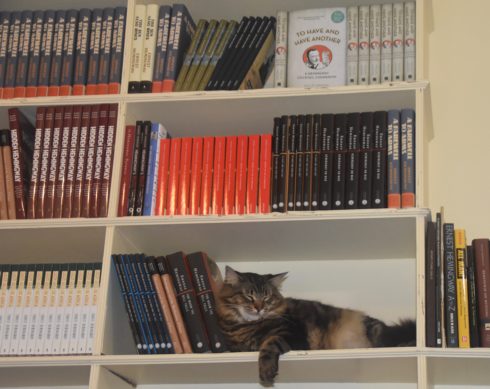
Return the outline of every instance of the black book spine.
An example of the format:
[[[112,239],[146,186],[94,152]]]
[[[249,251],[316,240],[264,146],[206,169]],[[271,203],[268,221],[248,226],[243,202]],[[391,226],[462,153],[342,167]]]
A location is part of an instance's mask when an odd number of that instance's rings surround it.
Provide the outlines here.
[[[374,113],[374,129],[373,140],[374,144],[373,165],[372,197],[372,207],[377,208],[385,208],[387,200],[387,181],[386,177],[387,167],[387,111],[378,111]]]
[[[103,9],[93,9],[92,15],[90,31],[89,50],[87,70],[87,79],[86,83],[87,85],[86,94],[95,94],[98,75],[99,64],[100,56],[101,40]]]
[[[459,343],[458,338],[458,326],[457,303],[456,280],[456,263],[454,243],[454,225],[451,223],[443,223],[443,238],[444,260],[445,284],[445,316],[446,346],[449,347],[458,347]]]
[[[443,299],[444,293],[443,289],[444,285],[443,278],[444,280],[442,269],[443,269],[442,258],[442,216],[439,211],[436,215],[436,235],[435,240],[436,278],[436,289],[435,293],[436,307],[436,347],[442,347],[443,343]]]
[[[468,285],[468,294],[469,312],[470,334],[470,347],[480,347],[479,321],[478,310],[477,289],[476,284],[475,261],[473,250],[472,246],[467,246],[467,263]]]
[[[372,204],[372,171],[373,165],[372,161],[373,155],[373,123],[374,117],[372,112],[361,113],[361,133],[360,138],[361,146],[359,166],[359,193],[358,200],[359,208],[371,208]]]
[[[146,120],[143,124],[143,131],[141,139],[140,158],[141,160],[139,166],[138,178],[138,182],[135,205],[135,216],[140,216],[143,214],[144,200],[144,195],[146,183],[149,154],[151,127],[151,122]]]
[[[345,207],[349,209],[354,209],[358,208],[359,178],[359,164],[360,130],[360,113],[349,113],[347,116],[347,146],[346,175],[346,192]]]
[[[287,184],[287,150],[288,128],[288,116],[285,115],[281,117],[280,144],[279,170],[278,195],[278,211],[282,213],[286,211],[285,204],[286,206]]]
[[[122,74],[123,57],[124,53],[126,21],[126,7],[116,7],[114,14],[114,23],[112,32],[112,36],[109,71],[109,83],[108,90],[110,94],[115,94],[119,93]]]
[[[59,91],[53,93],[51,88],[55,88],[54,90],[60,86],[61,82],[61,74],[63,55],[63,50],[64,34],[66,26],[67,15],[67,11],[57,11],[56,16],[54,28],[53,42],[52,51],[50,72],[49,79],[49,84],[50,90],[47,94],[53,95],[51,94],[57,95]]]
[[[133,152],[133,158],[131,164],[131,175],[129,191],[128,198],[128,205],[127,216],[135,216],[136,197],[138,182],[138,174],[140,169],[141,155],[141,144],[143,136],[143,121],[137,121],[135,128],[135,136]]]
[[[347,114],[336,114],[334,117],[335,147],[334,161],[333,198],[332,209],[345,209],[345,195],[346,151],[346,138]]]
[[[53,42],[54,31],[55,15],[55,11],[51,10],[47,10],[44,15],[43,28],[41,44],[40,55],[39,70],[37,86],[37,96],[41,95],[46,96],[49,83],[49,78],[51,66],[51,61]]]
[[[2,91],[4,84],[6,72],[7,58],[7,51],[9,40],[10,12],[0,12],[0,91]],[[2,92],[0,96],[1,97]]]
[[[303,197],[303,210],[310,210],[311,208],[312,177],[312,158],[313,136],[313,115],[306,115],[305,120],[305,139],[304,162],[304,174]]]
[[[113,32],[114,22],[114,18],[115,8],[104,8],[103,12],[100,45],[100,52],[97,79],[97,93],[99,94],[108,92],[109,76],[110,70],[111,52]]]
[[[305,115],[298,115],[298,123],[296,137],[296,145],[295,178],[295,210],[303,210],[303,195],[305,167],[304,161],[304,157],[306,137],[306,120]]]
[[[38,82],[38,78],[40,61],[40,54],[42,38],[44,18],[44,11],[35,11],[33,19],[33,24],[32,33],[29,46],[29,62],[27,72],[27,87],[35,88]],[[31,97],[35,96],[35,89],[33,89],[32,95],[27,94],[27,97]],[[1,73],[1,67],[0,69],[0,75]],[[0,85],[1,88],[1,82]]]
[[[321,132],[321,116],[322,115],[318,114],[313,115],[312,140],[312,151],[311,186],[311,210],[318,210],[320,206],[320,190],[321,156],[320,152]]]
[[[3,98],[10,98],[14,97],[14,90],[18,60],[18,56],[21,22],[21,12],[16,12],[11,13],[7,51],[6,56],[6,70],[4,84],[4,91]]]
[[[62,88],[61,93],[63,95],[71,94],[71,91],[73,83],[74,69],[75,57],[76,43],[78,20],[79,15],[77,10],[68,10],[66,17],[66,24],[64,36],[63,50],[62,54],[63,58],[61,73],[61,79],[60,83]]]
[[[18,61],[16,71],[16,78],[15,82],[16,92],[16,97],[25,97],[25,89],[23,89],[23,93],[17,96],[17,88],[25,88],[27,81],[27,75],[29,56],[29,50],[30,46],[31,34],[33,23],[33,11],[22,11],[21,22],[19,41],[18,54]]]
[[[286,163],[287,165],[287,188],[286,186],[287,193],[287,211],[294,211],[295,207],[295,185],[296,163],[297,142],[298,124],[298,117],[294,115],[289,116],[288,136],[287,159]]]
[[[279,170],[280,148],[280,139],[281,121],[281,117],[274,118],[274,122],[272,140],[272,177],[271,200],[271,207],[273,213],[278,211],[279,177]]]
[[[74,89],[72,94],[80,95],[85,93],[85,88],[87,81],[88,60],[89,54],[88,52],[90,43],[90,33],[92,12],[88,9],[81,9],[79,12],[79,18],[77,27],[76,38],[74,69],[73,82]]]
[[[333,165],[335,133],[334,130],[334,114],[323,114],[321,117],[321,130],[320,134],[321,138],[320,149],[320,163],[321,161],[320,170],[320,210],[327,210],[332,209],[333,183]]]
[[[426,313],[425,311],[426,321],[426,347],[436,347],[436,298],[435,294],[437,285],[436,284],[436,260],[435,256],[436,240],[436,227],[435,222],[428,222],[426,229],[425,265],[425,305]]]

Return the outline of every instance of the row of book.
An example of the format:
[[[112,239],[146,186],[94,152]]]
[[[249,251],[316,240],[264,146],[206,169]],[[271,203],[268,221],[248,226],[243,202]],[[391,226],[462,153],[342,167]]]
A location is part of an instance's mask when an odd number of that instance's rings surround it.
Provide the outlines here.
[[[186,255],[181,251],[166,256],[150,257],[140,254],[123,254],[113,255],[112,259],[119,282],[137,352],[142,354],[224,352],[228,350],[224,337],[218,325],[215,303],[215,276],[218,272],[211,270],[217,266],[202,251]]]
[[[170,139],[163,125],[140,120],[136,125],[126,127],[118,210],[118,216],[165,215],[217,215],[270,213],[271,134],[253,135],[190,137]]]
[[[16,219],[96,217],[107,216],[112,170],[113,153],[118,108],[118,104],[37,107],[36,112],[36,121],[34,127],[18,108],[9,109],[9,117],[12,165],[4,164],[4,172],[0,171],[0,183],[5,183],[0,188],[0,218]],[[8,179],[12,174],[14,179]],[[2,204],[1,199],[7,199]]]
[[[444,222],[443,212],[437,212],[436,222],[428,222],[426,238],[426,345],[430,347],[457,347],[461,348],[478,347],[490,347],[490,239],[473,239],[471,243],[467,242],[465,229],[455,229],[454,223]]]
[[[100,285],[101,263],[79,263],[71,264],[0,265],[0,356],[35,355],[59,355],[88,354],[92,353],[95,330],[98,290]]]
[[[410,109],[356,113],[292,115],[274,118],[272,161],[271,206],[273,212],[362,208],[415,207],[415,153],[414,142],[415,132],[414,111]]]
[[[20,11],[0,13],[0,97],[6,98],[23,97],[119,93],[122,71],[126,14],[126,7],[115,8],[70,10]]]

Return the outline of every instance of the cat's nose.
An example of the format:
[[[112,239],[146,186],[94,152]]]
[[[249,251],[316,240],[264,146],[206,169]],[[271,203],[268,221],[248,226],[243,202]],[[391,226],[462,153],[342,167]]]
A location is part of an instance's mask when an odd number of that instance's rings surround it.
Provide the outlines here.
[[[258,313],[263,307],[263,305],[262,301],[255,301],[254,304],[254,306]]]

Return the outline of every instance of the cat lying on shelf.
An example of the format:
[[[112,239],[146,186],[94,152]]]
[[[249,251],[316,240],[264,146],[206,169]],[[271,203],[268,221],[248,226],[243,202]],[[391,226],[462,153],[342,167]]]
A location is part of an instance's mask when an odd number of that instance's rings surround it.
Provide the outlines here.
[[[225,278],[218,296],[217,307],[221,328],[227,339],[230,351],[259,351],[259,377],[263,386],[272,386],[278,371],[278,361],[280,355],[291,350],[309,350],[409,346],[415,346],[416,329],[414,320],[406,320],[394,325],[390,326],[377,319],[370,317],[359,311],[340,308],[314,301],[283,297],[279,290],[288,273],[260,275],[253,273],[240,273],[227,266]]]

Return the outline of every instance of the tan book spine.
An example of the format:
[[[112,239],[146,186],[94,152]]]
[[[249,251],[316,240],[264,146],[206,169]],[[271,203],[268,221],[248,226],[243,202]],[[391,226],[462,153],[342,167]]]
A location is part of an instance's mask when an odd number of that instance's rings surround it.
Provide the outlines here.
[[[35,281],[33,293],[33,297],[31,305],[31,319],[28,332],[27,353],[29,355],[34,355],[36,350],[36,341],[38,334],[40,323],[40,306],[42,290],[43,274],[43,265],[37,265],[35,272]]]
[[[40,298],[39,305],[40,309],[39,318],[39,330],[36,341],[36,346],[35,355],[43,355],[44,353],[45,338],[46,338],[48,323],[48,310],[51,281],[52,273],[51,269],[44,271],[44,278],[42,288],[40,292]]]
[[[35,275],[34,267],[32,264],[27,271],[27,278],[25,290],[25,299],[23,307],[23,316],[22,320],[20,338],[18,355],[26,355],[27,349],[28,334],[31,316],[31,307],[33,296],[33,290]],[[0,301],[0,310],[2,309],[2,305]]]
[[[7,142],[6,138],[8,135],[8,130],[1,130],[0,133],[0,192],[0,220],[4,220],[8,219],[7,197],[5,183],[5,179],[6,175],[5,170],[3,159],[3,149],[8,146],[2,146]]]
[[[20,330],[22,314],[24,307],[24,298],[26,275],[26,270],[24,265],[24,269],[19,269],[18,275],[17,290],[15,298],[14,306],[14,310],[12,332],[10,344],[10,348],[9,355],[18,355],[18,349],[20,337]]]
[[[7,219],[16,219],[16,206],[14,190],[13,163],[12,156],[11,139],[10,135],[9,130],[3,130],[1,137],[3,138],[0,142],[2,153],[4,178],[5,192],[5,199],[7,211]]]
[[[100,269],[101,264],[96,264],[97,268],[94,271],[94,276],[93,285],[91,306],[90,321],[90,325],[88,330],[88,334],[86,352],[88,354],[92,354],[93,348],[93,343],[95,336],[95,328],[97,307],[99,290],[100,286],[101,268]]]

